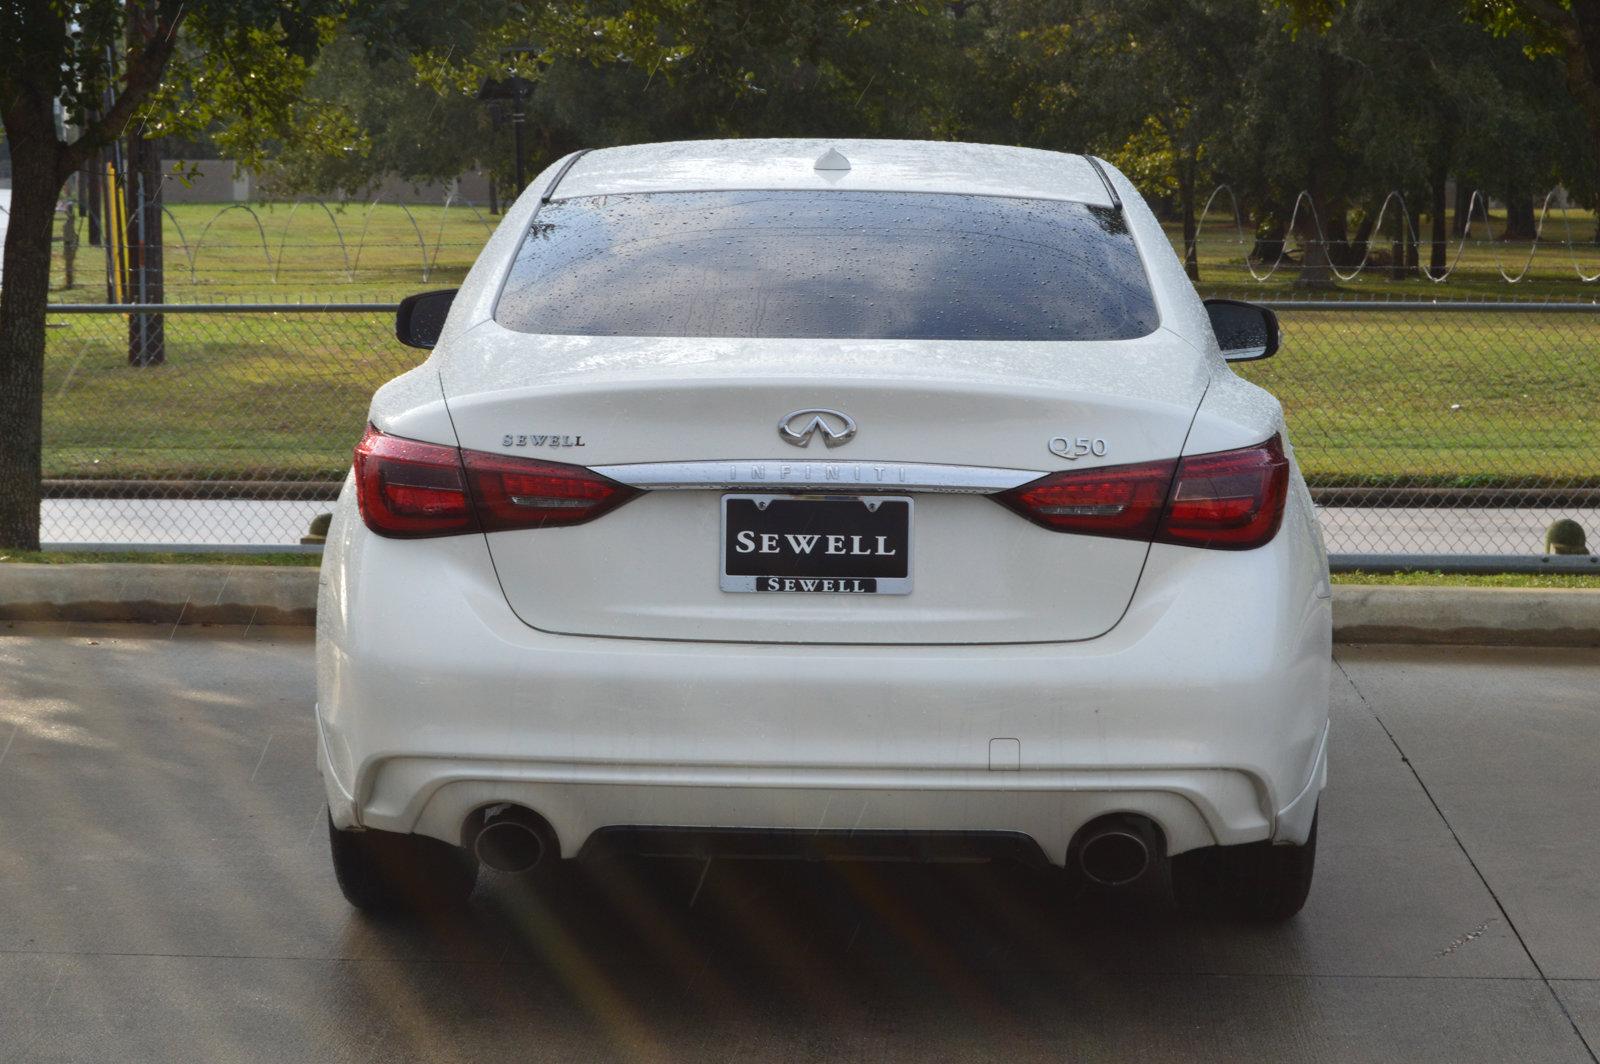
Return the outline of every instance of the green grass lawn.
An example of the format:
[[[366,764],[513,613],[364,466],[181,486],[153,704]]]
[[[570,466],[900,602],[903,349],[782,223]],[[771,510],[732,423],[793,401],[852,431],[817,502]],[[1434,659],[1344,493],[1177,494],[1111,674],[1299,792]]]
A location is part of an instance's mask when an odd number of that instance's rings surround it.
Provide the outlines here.
[[[1412,587],[1453,586],[1516,588],[1600,589],[1600,575],[1547,573],[1453,574],[1436,572],[1391,573],[1350,572],[1333,574],[1331,578],[1334,584],[1404,586]]]
[[[1284,348],[1273,360],[1239,367],[1243,374],[1273,391],[1283,401],[1302,466],[1313,483],[1600,484],[1600,321],[1587,315],[1290,311],[1283,314]],[[341,478],[373,389],[424,357],[395,343],[386,314],[323,315],[291,312],[266,315],[169,315],[167,365],[134,370],[125,363],[125,319],[109,315],[53,317],[46,364],[46,477]]]
[[[297,302],[393,301],[416,291],[458,285],[500,218],[470,206],[329,205],[305,204],[174,204],[163,228],[167,302]],[[80,243],[73,286],[65,286],[65,265],[58,242],[53,273],[54,303],[97,303],[107,301],[105,251]],[[86,240],[86,226],[79,220],[80,240]]]
[[[414,291],[458,284],[499,219],[475,206],[304,204],[174,204],[164,226],[168,302],[393,300]],[[1461,265],[1444,283],[1416,277],[1390,281],[1384,268],[1370,267],[1353,280],[1337,282],[1335,297],[1413,299],[1600,299],[1600,282],[1582,283],[1573,262],[1586,274],[1600,274],[1600,248],[1594,244],[1595,218],[1591,211],[1552,211],[1540,246],[1484,239],[1480,219],[1464,248],[1452,236],[1447,261]],[[1283,298],[1305,294],[1293,289],[1296,267],[1287,262],[1265,281],[1254,280],[1244,260],[1252,239],[1223,217],[1225,201],[1220,201],[1197,240],[1203,293]],[[55,302],[103,302],[106,298],[104,251],[81,243],[74,286],[66,287],[59,243],[53,273]],[[1373,247],[1385,253],[1394,230],[1388,221]],[[1528,264],[1525,278],[1512,285],[1500,278],[1497,263],[1514,277]],[[1181,251],[1181,229],[1171,222],[1164,227],[1175,248]],[[1493,212],[1494,230],[1503,229],[1503,212]],[[1562,244],[1569,226],[1573,247]],[[79,219],[80,240],[87,230]]]
[[[1283,399],[1302,466],[1315,483],[1600,484],[1600,315],[1285,311],[1283,350],[1275,359],[1240,369]],[[113,315],[51,317],[46,364],[46,477],[291,478],[336,479],[344,474],[373,389],[424,357],[395,343],[387,314],[319,315],[293,311],[268,315],[167,315],[167,365],[135,370],[126,365],[125,321]],[[315,204],[228,210],[216,205],[177,205],[167,234],[168,302],[393,300],[409,292],[459,283],[494,221],[467,208],[350,206],[329,215]],[[1565,249],[1540,249],[1533,278],[1514,287],[1499,281],[1488,262],[1496,253],[1519,267],[1527,247],[1469,247],[1466,268],[1444,286],[1418,280],[1390,282],[1374,271],[1339,295],[1415,298],[1600,298],[1600,287],[1577,284]],[[1237,290],[1245,251],[1228,231],[1212,226],[1200,243],[1203,287]],[[99,250],[82,248],[76,288],[56,292],[58,303],[105,299]],[[1287,271],[1244,295],[1294,297]],[[1572,221],[1575,236],[1592,236],[1593,218],[1583,213]]]
[[[372,393],[380,384],[418,363],[425,354],[394,342],[391,316],[385,313],[324,315],[290,312],[242,315],[166,315],[167,364],[135,369],[126,364],[126,320],[120,315],[57,315],[47,336],[44,471],[46,477],[281,478],[341,479],[361,430]]]
[[[1272,360],[1238,367],[1242,374],[1272,391],[1283,402],[1301,465],[1312,483],[1337,484],[1406,482],[1454,485],[1537,483],[1557,486],[1600,483],[1600,315],[1451,312],[1289,312],[1283,313],[1283,349]]]

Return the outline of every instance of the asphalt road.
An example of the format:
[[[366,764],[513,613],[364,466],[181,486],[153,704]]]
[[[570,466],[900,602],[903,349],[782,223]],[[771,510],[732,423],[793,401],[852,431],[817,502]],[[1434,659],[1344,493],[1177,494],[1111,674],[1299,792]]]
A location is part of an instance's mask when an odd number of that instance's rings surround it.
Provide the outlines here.
[[[276,630],[0,627],[0,1059],[20,1061],[978,1060],[1591,1061],[1600,1040],[1600,858],[1592,841],[1600,809],[1600,651],[1341,649],[1335,678],[1332,780],[1323,802],[1321,867],[1308,909],[1290,926],[1266,928],[1183,919],[1152,898],[1069,897],[1056,877],[1014,868],[631,862],[571,875],[543,896],[508,878],[482,884],[467,915],[385,924],[353,914],[338,895],[327,863],[313,743],[310,641],[304,633]]]
[[[44,502],[40,538],[51,544],[132,543],[266,546],[298,543],[313,517],[332,508],[329,502],[214,500],[67,499]],[[1542,554],[1545,528],[1558,517],[1573,517],[1587,529],[1592,540],[1600,539],[1600,510],[1347,508],[1319,510],[1329,552],[1338,553]]]

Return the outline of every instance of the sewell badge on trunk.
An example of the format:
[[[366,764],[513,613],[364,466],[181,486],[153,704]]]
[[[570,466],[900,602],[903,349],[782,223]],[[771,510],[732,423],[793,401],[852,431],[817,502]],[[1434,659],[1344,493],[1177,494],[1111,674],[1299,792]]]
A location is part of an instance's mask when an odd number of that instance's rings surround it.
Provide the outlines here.
[[[721,590],[731,592],[907,594],[911,591],[911,538],[912,499],[904,496],[730,494],[722,496]]]

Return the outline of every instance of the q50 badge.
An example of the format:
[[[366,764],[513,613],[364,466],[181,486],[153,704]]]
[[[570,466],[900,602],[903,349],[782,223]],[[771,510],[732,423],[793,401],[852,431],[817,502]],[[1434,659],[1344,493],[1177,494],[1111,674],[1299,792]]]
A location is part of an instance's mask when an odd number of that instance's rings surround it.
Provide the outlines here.
[[[1104,438],[1080,436],[1075,437],[1057,436],[1050,440],[1048,446],[1051,453],[1066,460],[1075,461],[1085,456],[1104,457],[1108,452],[1108,444]]]

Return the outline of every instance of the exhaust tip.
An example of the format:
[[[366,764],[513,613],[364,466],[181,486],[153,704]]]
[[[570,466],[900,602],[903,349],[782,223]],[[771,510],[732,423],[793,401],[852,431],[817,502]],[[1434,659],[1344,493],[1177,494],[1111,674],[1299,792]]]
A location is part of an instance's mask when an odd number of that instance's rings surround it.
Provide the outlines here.
[[[1132,832],[1113,830],[1097,835],[1086,841],[1080,853],[1080,867],[1091,880],[1101,885],[1114,886],[1127,884],[1141,877],[1149,866],[1149,850],[1144,841]]]
[[[523,873],[533,870],[553,854],[558,852],[553,831],[541,816],[523,807],[508,805],[488,807],[469,821],[467,832],[469,849],[481,863],[497,871],[508,873]]]
[[[1097,819],[1081,829],[1073,847],[1078,867],[1087,879],[1101,886],[1123,886],[1142,878],[1163,851],[1160,828],[1145,818],[1132,815],[1113,815]]]

